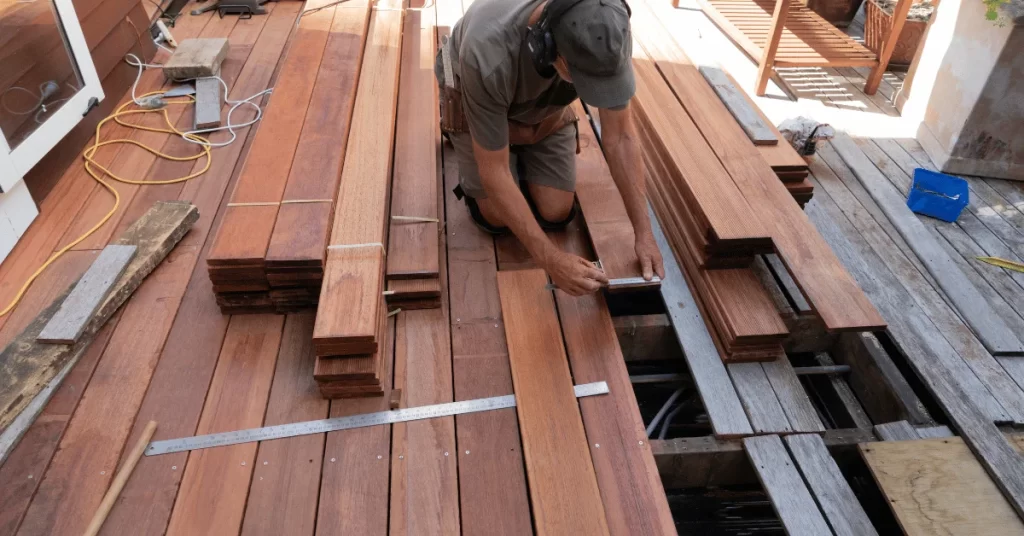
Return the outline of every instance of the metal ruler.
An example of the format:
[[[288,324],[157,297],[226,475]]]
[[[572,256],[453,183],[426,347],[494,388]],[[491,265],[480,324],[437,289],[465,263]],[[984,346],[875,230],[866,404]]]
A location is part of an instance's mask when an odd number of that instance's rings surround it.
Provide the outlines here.
[[[151,442],[144,453],[149,456],[269,440],[364,427],[397,423],[515,407],[515,395],[501,396],[380,412],[273,426]],[[576,398],[586,397],[610,393],[606,382],[602,381],[574,386]]]

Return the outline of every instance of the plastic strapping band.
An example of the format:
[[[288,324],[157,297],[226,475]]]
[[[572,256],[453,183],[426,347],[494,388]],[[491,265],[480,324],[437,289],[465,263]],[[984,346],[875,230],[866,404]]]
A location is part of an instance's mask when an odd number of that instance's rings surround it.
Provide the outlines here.
[[[436,218],[425,217],[409,216],[392,216],[391,218],[393,222],[412,223],[437,223],[440,221]]]
[[[277,202],[240,202],[238,203],[228,203],[226,207],[258,206],[277,206],[281,203]]]
[[[297,200],[287,200],[281,201],[281,204],[292,204],[315,203],[332,203],[334,199],[301,199]]]
[[[375,243],[355,244],[346,244],[330,245],[326,248],[329,250],[334,249],[349,249],[371,247],[380,247],[383,251],[385,248],[383,244],[379,242]]]

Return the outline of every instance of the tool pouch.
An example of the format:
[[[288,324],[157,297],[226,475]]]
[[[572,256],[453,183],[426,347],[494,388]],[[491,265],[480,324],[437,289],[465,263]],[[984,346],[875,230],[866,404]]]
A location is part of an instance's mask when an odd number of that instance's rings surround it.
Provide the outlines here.
[[[442,43],[440,54],[442,61],[442,75],[439,82],[441,128],[443,132],[450,134],[458,134],[468,131],[463,110],[462,95],[459,78],[455,75],[452,65],[449,40],[445,38]]]

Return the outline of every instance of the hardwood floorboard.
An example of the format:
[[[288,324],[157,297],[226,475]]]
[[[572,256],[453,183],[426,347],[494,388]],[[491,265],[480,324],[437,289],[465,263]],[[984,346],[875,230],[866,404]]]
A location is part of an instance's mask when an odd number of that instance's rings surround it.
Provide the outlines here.
[[[257,454],[241,531],[241,535],[313,535],[315,528],[325,438],[326,434],[313,434],[260,443]],[[312,344],[313,313],[292,314],[286,317],[283,336],[263,426],[268,426],[328,418],[330,402],[322,397],[310,372],[314,359]]]
[[[269,394],[282,337],[284,317],[275,315],[238,315],[231,318],[196,433],[198,435],[258,427],[263,425]],[[183,471],[180,489],[173,508],[167,530],[167,535],[216,534],[239,533],[257,449],[256,442],[191,451]]]
[[[124,306],[122,315],[75,413],[26,515],[18,534],[59,534],[80,532],[87,525],[106,490],[167,336],[198,253],[195,248],[179,245],[143,283]]]
[[[341,534],[355,534],[367,536],[383,536],[387,534],[391,453],[391,425],[358,428],[328,433],[324,453],[323,469],[321,478],[316,533],[322,536]],[[387,371],[381,379],[385,394],[381,397],[338,399],[331,401],[330,418],[388,410],[394,355],[395,322],[389,318],[383,348],[382,357]]]
[[[446,142],[443,147],[445,184],[442,189],[445,197],[448,288],[453,359],[453,382],[455,401],[513,394],[513,388],[497,283],[497,264],[494,239],[475,226],[464,203],[456,199],[452,190],[458,183],[459,174],[453,146]],[[516,409],[505,409],[456,416],[461,523],[463,534],[475,536],[533,534]],[[453,1],[439,0],[437,5],[439,12]],[[494,504],[505,505],[500,509],[489,508]]]
[[[541,535],[575,533],[598,535],[610,533],[578,405],[573,392],[573,385],[551,293],[545,287],[549,279],[542,270],[499,271],[498,283],[519,417],[536,532]]]
[[[656,535],[675,535],[676,529],[648,440],[610,313],[602,295],[595,294],[574,298],[561,291],[554,291],[573,379],[577,384],[604,381],[609,385],[610,394],[580,400],[579,405],[605,511],[610,534],[627,536],[633,534]],[[578,226],[570,226],[562,244],[569,252],[585,254],[583,232]]]

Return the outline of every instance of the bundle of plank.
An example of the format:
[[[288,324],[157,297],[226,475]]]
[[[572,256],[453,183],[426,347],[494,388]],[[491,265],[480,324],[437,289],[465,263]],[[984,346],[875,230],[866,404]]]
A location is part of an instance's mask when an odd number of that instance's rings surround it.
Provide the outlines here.
[[[385,256],[389,222],[388,213],[399,84],[399,73],[403,36],[403,10],[378,3],[372,11],[351,123],[353,131],[359,135],[349,137],[346,151],[349,156],[343,166],[327,253],[327,257],[313,337],[316,359],[314,375],[323,395],[332,398],[384,394],[381,385],[384,367],[381,355],[386,345]],[[433,106],[427,98],[424,106]],[[430,195],[436,198],[436,189]]]
[[[386,269],[387,289],[385,293],[388,304],[404,309],[436,308],[440,306],[440,249],[439,197],[441,177],[441,133],[439,127],[438,87],[433,70],[436,48],[435,27],[423,22],[419,11],[412,11],[407,14],[403,42],[397,115],[398,128],[395,134],[394,163]]]
[[[251,145],[208,256],[208,270],[221,311],[229,313],[287,312],[315,307],[320,294],[328,239],[348,137],[370,11],[368,0],[352,0],[341,5],[326,7],[310,1],[306,9],[322,8],[302,16],[288,52],[281,65],[275,88]]]
[[[757,254],[776,252],[786,269],[829,332],[881,330],[886,324],[820,236],[782,182],[656,16],[654,3],[634,2],[633,25],[645,30],[637,33],[633,49],[637,88],[635,103],[648,181],[648,196],[690,286],[723,359],[728,362],[769,361],[784,355],[782,343],[788,333],[774,302],[749,265]]]

